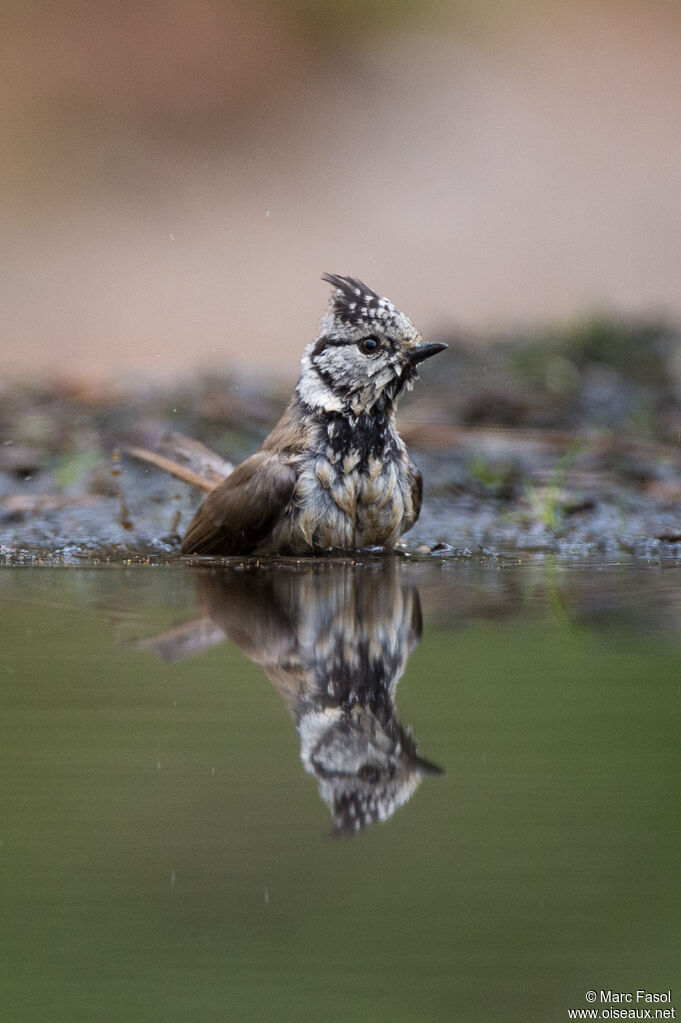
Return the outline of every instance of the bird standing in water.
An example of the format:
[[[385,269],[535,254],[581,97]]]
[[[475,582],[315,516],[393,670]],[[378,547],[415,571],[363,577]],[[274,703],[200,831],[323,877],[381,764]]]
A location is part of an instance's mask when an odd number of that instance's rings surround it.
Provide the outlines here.
[[[447,347],[441,343],[424,342],[412,322],[391,303],[355,278],[326,274],[322,278],[334,287],[327,313],[321,319],[319,335],[306,349],[301,362],[301,374],[286,412],[260,447],[208,495],[194,516],[181,545],[184,555],[310,554],[331,549],[347,551],[377,546],[390,547],[417,521],[422,501],[422,479],[395,427],[395,405],[402,390],[413,386],[419,363]]]

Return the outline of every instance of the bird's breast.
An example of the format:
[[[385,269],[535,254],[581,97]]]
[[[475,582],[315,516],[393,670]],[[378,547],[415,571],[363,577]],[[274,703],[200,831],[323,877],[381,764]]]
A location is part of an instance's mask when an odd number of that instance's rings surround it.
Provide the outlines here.
[[[375,434],[371,447],[351,443],[342,447],[327,435],[320,438],[321,442],[302,458],[292,504],[292,527],[308,546],[315,548],[332,548],[349,549],[393,544],[403,532],[413,512],[411,494],[407,472],[408,461],[405,449],[396,434],[386,431],[379,437],[383,444],[377,444]]]

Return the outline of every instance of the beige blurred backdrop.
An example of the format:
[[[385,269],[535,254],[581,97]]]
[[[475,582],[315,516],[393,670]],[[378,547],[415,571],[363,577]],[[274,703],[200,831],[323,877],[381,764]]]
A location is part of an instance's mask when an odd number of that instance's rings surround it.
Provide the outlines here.
[[[395,301],[430,335],[459,326],[481,332],[569,317],[587,310],[654,313],[681,320],[681,5],[675,0],[612,2],[344,2],[276,0],[168,0],[150,3],[37,1],[3,5],[0,53],[2,144],[2,365],[6,374],[102,375],[119,381],[213,366],[258,366],[293,378],[302,347],[313,336],[329,290],[319,279],[323,270],[356,275]]]

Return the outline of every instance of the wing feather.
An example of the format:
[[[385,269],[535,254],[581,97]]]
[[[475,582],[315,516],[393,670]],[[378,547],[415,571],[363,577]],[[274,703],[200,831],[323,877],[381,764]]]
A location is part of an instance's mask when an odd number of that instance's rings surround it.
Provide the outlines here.
[[[413,518],[408,527],[409,529],[417,520],[421,510],[423,494],[423,478],[419,469],[410,460],[408,470],[408,475],[410,484],[413,509]]]
[[[269,451],[260,450],[241,464],[237,469],[210,493],[196,512],[184,538],[181,551],[185,555],[235,555],[252,553],[268,535],[291,499],[296,484],[296,472],[292,465],[282,457]]]

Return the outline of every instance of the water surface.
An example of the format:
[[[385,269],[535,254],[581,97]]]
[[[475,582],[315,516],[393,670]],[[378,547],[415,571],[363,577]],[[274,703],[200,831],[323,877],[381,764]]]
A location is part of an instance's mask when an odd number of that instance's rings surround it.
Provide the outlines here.
[[[4,1017],[13,1021],[417,1020],[563,1020],[589,988],[679,990],[679,706],[681,698],[681,568],[661,565],[453,560],[440,564],[390,560],[357,565],[347,562],[253,568],[124,567],[69,569],[6,568],[0,574],[3,823],[0,833],[3,951],[0,967]]]

